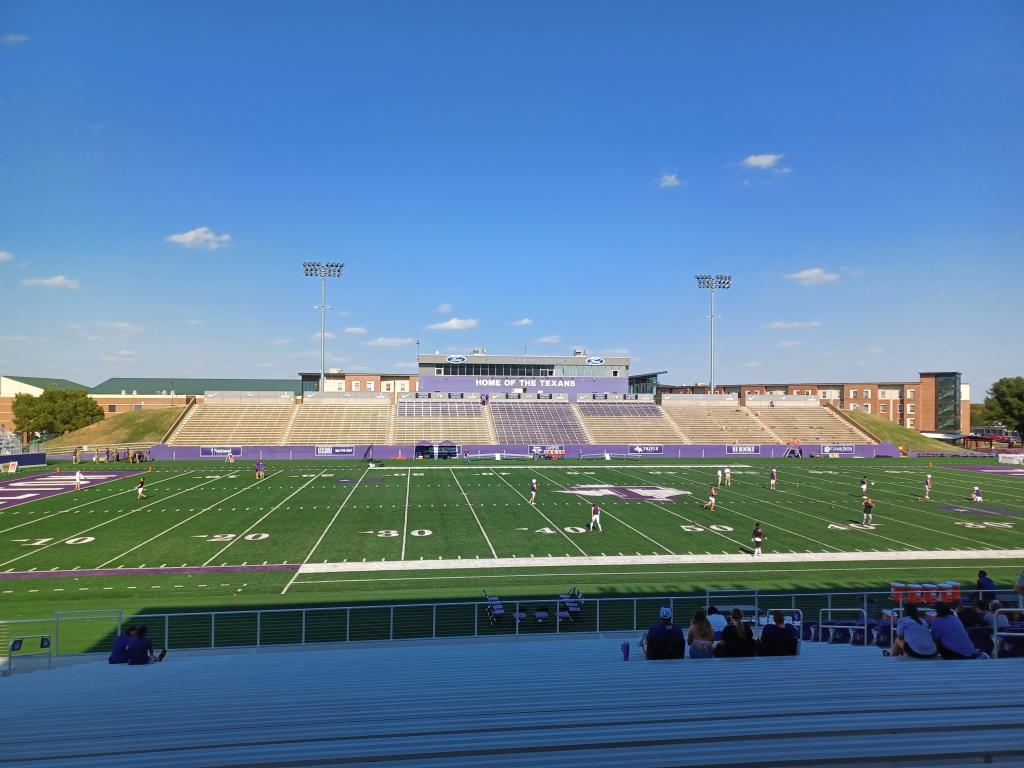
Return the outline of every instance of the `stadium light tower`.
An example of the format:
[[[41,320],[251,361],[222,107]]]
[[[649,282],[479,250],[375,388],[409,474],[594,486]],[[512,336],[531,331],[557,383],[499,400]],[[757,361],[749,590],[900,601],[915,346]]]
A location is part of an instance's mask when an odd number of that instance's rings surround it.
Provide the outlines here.
[[[700,274],[695,276],[699,288],[710,289],[711,293],[710,332],[710,382],[709,393],[714,395],[715,387],[715,296],[717,290],[731,288],[733,278],[729,275],[720,275]]]
[[[308,277],[317,277],[321,279],[321,303],[318,308],[321,314],[320,333],[320,367],[319,392],[325,392],[325,311],[330,308],[326,305],[326,278],[331,277],[341,277],[344,269],[344,263],[332,263],[308,262],[303,262],[304,275]]]

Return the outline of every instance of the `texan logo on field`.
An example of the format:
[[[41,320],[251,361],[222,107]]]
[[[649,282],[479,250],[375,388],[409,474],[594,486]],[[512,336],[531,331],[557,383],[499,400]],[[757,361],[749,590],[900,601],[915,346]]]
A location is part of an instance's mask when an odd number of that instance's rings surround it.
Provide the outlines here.
[[[625,500],[659,501],[666,502],[674,501],[677,497],[693,495],[689,492],[660,486],[623,486],[601,485],[576,485],[559,492],[591,497],[605,497],[610,496]]]

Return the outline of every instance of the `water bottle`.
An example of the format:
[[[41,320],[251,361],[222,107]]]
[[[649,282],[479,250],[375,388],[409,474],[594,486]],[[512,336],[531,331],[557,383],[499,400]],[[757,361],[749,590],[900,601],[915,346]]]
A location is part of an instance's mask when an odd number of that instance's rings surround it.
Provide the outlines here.
[[[629,661],[630,651],[630,643],[627,641],[622,643],[621,648],[622,655],[623,657],[623,661]]]

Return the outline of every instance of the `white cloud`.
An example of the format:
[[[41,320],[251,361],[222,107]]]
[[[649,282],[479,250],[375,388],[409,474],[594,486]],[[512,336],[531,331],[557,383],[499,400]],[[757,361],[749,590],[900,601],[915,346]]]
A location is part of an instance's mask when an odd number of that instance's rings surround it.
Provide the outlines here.
[[[658,185],[661,189],[679,187],[685,184],[685,182],[680,180],[677,174],[673,173],[665,173],[660,177]]]
[[[29,337],[20,335],[4,335],[0,337],[0,343],[13,344],[27,344],[33,342],[33,339]]]
[[[752,169],[765,170],[774,168],[785,155],[781,153],[777,154],[766,153],[764,154],[752,154],[747,156],[741,163],[742,166]]]
[[[533,321],[529,318],[523,318],[512,322],[512,326],[523,327],[533,326]]]
[[[281,346],[290,344],[292,340],[285,338],[272,338],[266,340],[266,344],[277,346]]]
[[[365,328],[353,326],[343,328],[343,333],[351,335],[361,335],[366,333],[367,331]]]
[[[323,335],[325,340],[335,339],[337,335],[330,331],[325,331]],[[320,332],[316,332],[310,336],[310,340],[319,340],[321,336]]]
[[[7,45],[17,45],[25,43],[30,39],[29,36],[24,34],[9,33],[0,37],[0,43]]]
[[[811,328],[820,326],[820,321],[815,320],[806,322],[796,321],[791,322],[781,321],[776,321],[765,325],[764,328],[773,330],[786,329]]]
[[[556,344],[561,342],[561,339],[559,335],[547,335],[533,340],[535,343],[546,344]]]
[[[196,319],[187,319],[184,324],[191,326],[203,326],[203,321]]]
[[[407,346],[414,343],[416,339],[408,338],[397,338],[380,337],[364,343],[365,346],[386,347],[392,347]]]
[[[799,347],[802,343],[801,341],[793,340],[780,341],[777,346],[784,349]]]
[[[805,286],[812,286],[824,284],[834,283],[840,280],[840,275],[836,273],[830,273],[820,267],[816,267],[785,275],[786,279],[794,280]]]
[[[470,330],[478,325],[478,320],[474,319],[462,319],[453,317],[445,322],[435,323],[426,327],[430,330],[456,330],[454,331]]]
[[[437,312],[441,314],[450,314],[453,310],[452,304],[446,302],[441,304],[437,308]]]
[[[124,335],[138,334],[144,331],[144,327],[136,323],[125,321],[117,321],[119,322],[99,323],[95,324],[97,327]]]
[[[14,260],[14,254],[8,251],[0,250],[0,263],[10,262]]]
[[[174,234],[166,238],[167,242],[181,245],[187,248],[214,251],[227,246],[233,237],[228,234],[218,235],[209,228],[204,226],[179,234]]]
[[[111,363],[134,363],[137,359],[137,353],[126,349],[122,349],[113,353],[99,357],[101,361]]]
[[[75,290],[81,287],[77,279],[68,278],[63,275],[58,275],[47,278],[27,278],[21,281],[24,286],[33,286],[63,288]]]

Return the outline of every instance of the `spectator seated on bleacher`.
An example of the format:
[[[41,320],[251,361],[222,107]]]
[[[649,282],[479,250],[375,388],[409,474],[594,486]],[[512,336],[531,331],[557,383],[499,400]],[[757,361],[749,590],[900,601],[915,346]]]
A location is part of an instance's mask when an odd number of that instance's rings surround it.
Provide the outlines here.
[[[687,634],[687,643],[690,649],[689,655],[691,659],[713,658],[714,654],[713,650],[714,630],[704,610],[699,609],[694,612]]]
[[[979,570],[976,585],[977,592],[976,597],[987,605],[997,597],[995,591],[996,586],[985,570]]]
[[[794,625],[785,623],[785,614],[781,611],[773,611],[773,623],[765,626],[757,642],[757,652],[759,656],[777,656],[796,655],[798,651],[798,636]]]
[[[685,649],[685,641],[682,629],[672,622],[672,610],[667,606],[660,609],[660,621],[652,626],[641,638],[640,644],[647,658],[652,660],[669,659],[683,659]]]
[[[917,658],[934,658],[937,654],[937,649],[927,624],[920,616],[916,605],[908,604],[904,609],[902,617],[898,621],[896,629],[896,638],[890,651],[885,651],[885,655],[900,656],[905,655]]]
[[[115,639],[108,660],[108,664],[125,664],[129,662],[128,649],[130,644],[137,634],[137,630],[134,625],[130,625],[123,628],[121,632]]]
[[[744,623],[742,610],[738,608],[733,608],[730,613],[729,623],[722,632],[722,639],[714,645],[716,657],[724,658],[745,657],[755,656],[755,644],[751,628]]]
[[[707,613],[708,620],[711,625],[714,632],[714,640],[720,640],[722,632],[727,624],[726,618],[720,613],[716,606],[708,606]]]
[[[965,628],[988,625],[987,612],[988,606],[979,599],[974,601],[974,605],[961,606],[956,612],[956,614]]]
[[[975,658],[978,654],[963,624],[958,617],[947,604],[940,602],[935,604],[936,617],[932,620],[931,631],[932,637],[939,653],[943,659],[952,660],[968,659]]]
[[[128,644],[126,652],[129,665],[144,665],[163,661],[166,655],[166,649],[161,650],[159,654],[155,653],[152,640],[147,637],[147,627],[143,625],[137,628],[135,635]]]
[[[1009,617],[1005,614],[996,613],[1004,606],[998,601],[992,601],[989,606],[990,612],[986,617],[986,622],[985,626],[989,627],[996,631],[1003,630],[1009,626]]]

